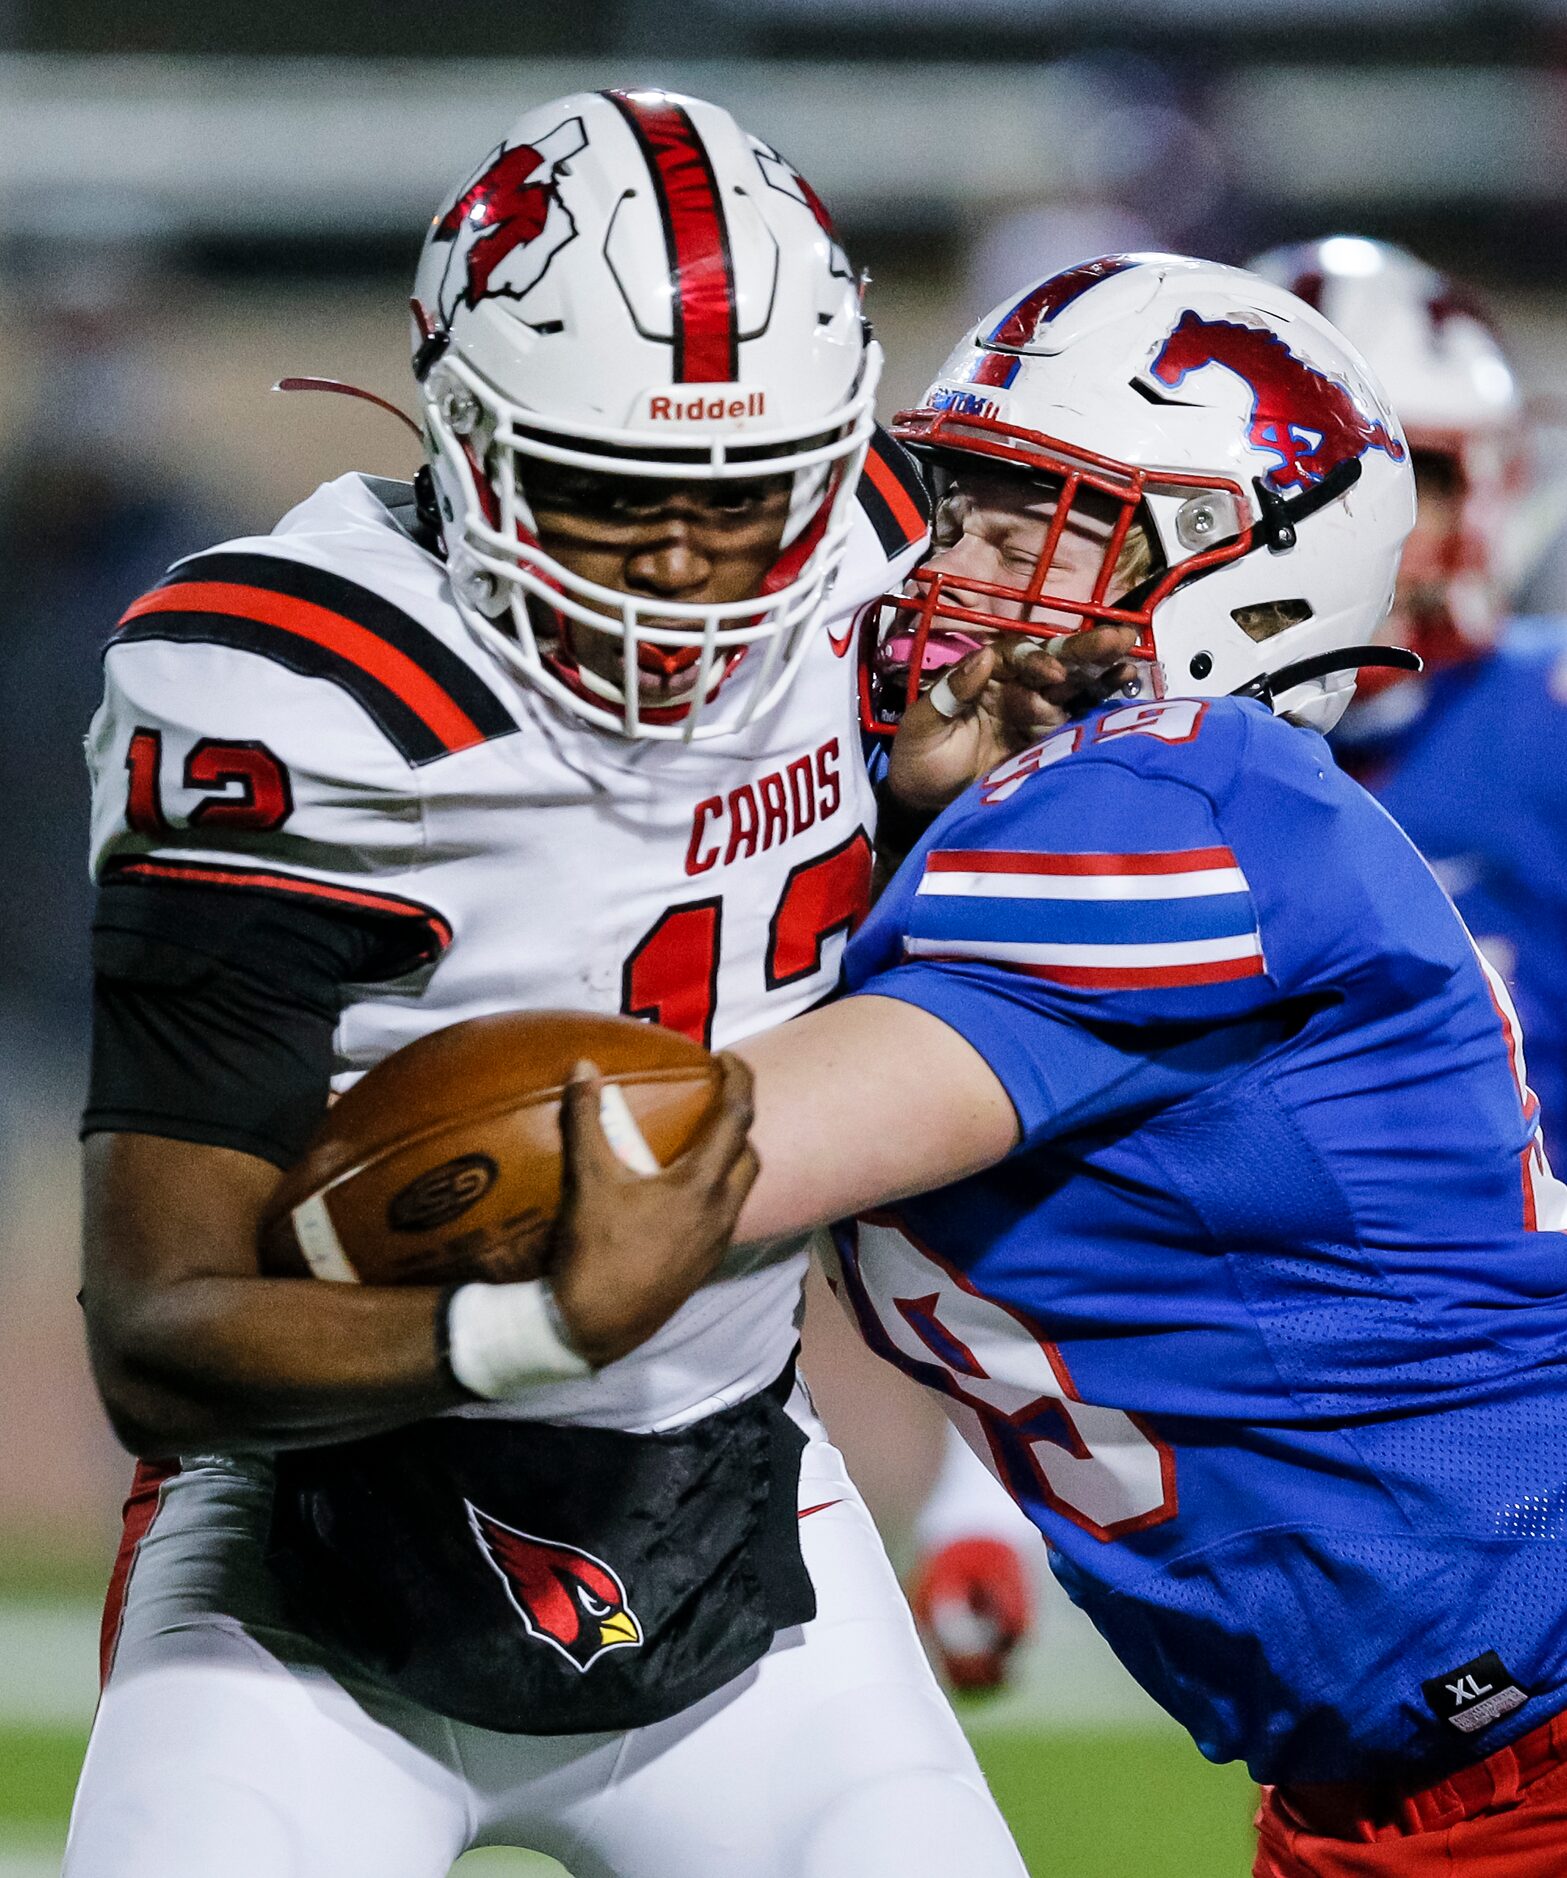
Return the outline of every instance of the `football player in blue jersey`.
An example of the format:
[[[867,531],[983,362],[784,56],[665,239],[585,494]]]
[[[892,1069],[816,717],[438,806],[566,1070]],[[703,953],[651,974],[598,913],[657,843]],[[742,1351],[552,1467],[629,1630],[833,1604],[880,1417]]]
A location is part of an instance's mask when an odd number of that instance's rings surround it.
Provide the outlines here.
[[[1370,362],[1406,433],[1419,497],[1416,524],[1404,548],[1392,611],[1376,639],[1414,649],[1425,663],[1423,673],[1380,667],[1365,671],[1332,739],[1338,763],[1382,801],[1432,864],[1480,947],[1508,984],[1529,1040],[1530,1083],[1541,1103],[1545,1146],[1560,1161],[1567,1118],[1567,776],[1567,623],[1554,618],[1505,619],[1505,605],[1528,498],[1523,404],[1508,360],[1482,312],[1456,285],[1399,248],[1358,237],[1336,236],[1268,252],[1252,266],[1325,314]],[[993,1687],[1005,1680],[1010,1653],[1029,1630],[1029,1581],[1008,1506],[997,1506],[964,1452],[949,1450],[936,1493],[923,1514],[913,1597],[954,1684]]]
[[[747,1239],[835,1220],[840,1288],[871,1347],[941,1395],[951,1420],[1044,1536],[1054,1572],[1134,1674],[1215,1760],[1242,1758],[1266,1787],[1258,1878],[1359,1878],[1451,1872],[1555,1878],[1567,1838],[1567,1193],[1549,1174],[1510,999],[1409,839],[1335,763],[1325,741],[1363,664],[1410,655],[1375,645],[1415,506],[1408,447],[1371,373],[1317,312],[1256,276],[1168,256],[1115,257],[1049,278],[966,337],[900,435],[932,465],[939,493],[936,552],[900,599],[872,683],[964,727],[967,699],[1005,633],[1046,639],[1096,621],[1137,627],[1137,691],[1002,764],[938,814],[848,950],[846,998],[742,1046],[756,1073],[760,1176],[740,1223]]]
[[[1394,607],[1382,637],[1413,648],[1425,662],[1424,674],[1369,673],[1333,739],[1340,763],[1378,796],[1434,866],[1480,946],[1509,984],[1529,1038],[1532,1083],[1543,1104],[1546,1144],[1560,1157],[1566,1147],[1567,1104],[1567,772],[1567,622],[1505,617],[1527,493],[1524,409],[1509,362],[1483,314],[1456,285],[1396,246],[1340,235],[1265,254],[1253,266],[1323,311],[1374,367],[1407,434],[1419,493],[1418,521],[1405,550]]]

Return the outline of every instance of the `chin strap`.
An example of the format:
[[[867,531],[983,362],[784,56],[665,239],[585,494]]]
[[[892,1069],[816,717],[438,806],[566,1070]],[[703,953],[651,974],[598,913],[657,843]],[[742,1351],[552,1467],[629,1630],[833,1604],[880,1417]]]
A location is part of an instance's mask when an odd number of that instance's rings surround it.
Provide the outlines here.
[[[1261,478],[1252,479],[1260,510],[1257,531],[1270,553],[1277,554],[1289,551],[1296,545],[1298,524],[1352,489],[1363,474],[1360,458],[1348,458],[1331,469],[1316,482],[1292,497],[1282,497]]]
[[[1291,663],[1271,672],[1263,674],[1236,689],[1229,695],[1261,701],[1272,707],[1277,696],[1295,686],[1339,672],[1367,667],[1381,667],[1416,673],[1423,669],[1423,662],[1418,655],[1402,647],[1364,645],[1345,647]]]

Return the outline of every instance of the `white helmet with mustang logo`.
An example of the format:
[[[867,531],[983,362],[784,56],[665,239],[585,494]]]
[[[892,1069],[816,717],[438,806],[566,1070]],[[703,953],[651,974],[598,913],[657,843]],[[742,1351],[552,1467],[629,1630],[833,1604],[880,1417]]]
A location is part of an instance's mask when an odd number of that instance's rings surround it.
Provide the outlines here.
[[[1137,696],[1254,694],[1295,719],[1328,729],[1348,702],[1359,665],[1412,660],[1406,652],[1369,645],[1391,602],[1401,545],[1413,522],[1414,494],[1406,443],[1366,363],[1319,313],[1281,289],[1235,268],[1163,254],[1107,256],[1043,279],[992,311],[952,354],[919,409],[899,414],[895,434],[930,461],[937,479],[975,461],[1019,472],[1060,497],[1043,545],[1014,583],[941,573],[939,554],[884,611],[870,703],[879,716],[891,679],[905,702],[932,673],[999,628],[1043,638],[1099,623],[1137,626]],[[1064,598],[1050,569],[1068,524],[1090,526],[1103,551],[1087,595]]]
[[[862,319],[858,284],[818,197],[786,161],[710,103],[651,90],[576,95],[525,115],[432,222],[412,298],[414,366],[457,602],[471,625],[565,707],[597,725],[629,736],[683,740],[731,731],[768,709],[788,684],[820,621],[852,522],[855,485],[871,431],[880,352]],[[632,507],[679,483],[733,486],[787,475],[791,497],[777,557],[756,596],[708,604],[629,594],[570,570],[539,544],[529,483],[583,472],[600,481],[622,478]],[[638,670],[696,669],[685,703],[639,709]],[[623,652],[622,683],[577,656],[582,633],[609,634]],[[732,673],[734,708],[712,709],[713,697]]]

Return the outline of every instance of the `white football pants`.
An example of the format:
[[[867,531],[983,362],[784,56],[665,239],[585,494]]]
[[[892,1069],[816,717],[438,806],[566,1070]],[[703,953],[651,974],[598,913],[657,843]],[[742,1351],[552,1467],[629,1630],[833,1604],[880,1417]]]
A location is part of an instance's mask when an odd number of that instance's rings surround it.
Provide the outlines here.
[[[200,1463],[170,1479],[132,1564],[116,1651],[80,1778],[63,1878],[441,1878],[469,1847],[509,1845],[550,1853],[578,1878],[1024,1878],[1025,1869],[949,1706],[932,1677],[881,1543],[837,1453],[815,1425],[801,1471],[801,1541],[819,1604],[811,1624],[781,1633],[760,1663],[677,1718],[615,1735],[536,1737],[486,1732],[410,1704],[339,1664],[284,1623],[261,1554],[271,1494],[264,1466]]]

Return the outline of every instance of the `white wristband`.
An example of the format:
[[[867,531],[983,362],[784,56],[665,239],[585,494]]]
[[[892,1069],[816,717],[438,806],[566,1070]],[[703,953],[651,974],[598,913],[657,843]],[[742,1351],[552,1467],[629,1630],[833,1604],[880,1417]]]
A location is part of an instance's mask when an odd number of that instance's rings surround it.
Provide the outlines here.
[[[942,718],[950,720],[958,715],[964,708],[954,693],[947,675],[943,674],[926,694],[927,699]]]
[[[475,1395],[496,1401],[541,1384],[581,1378],[592,1373],[592,1366],[573,1349],[563,1336],[548,1280],[538,1279],[521,1283],[493,1284],[477,1282],[462,1286],[452,1294],[447,1307],[448,1362],[458,1383]]]

